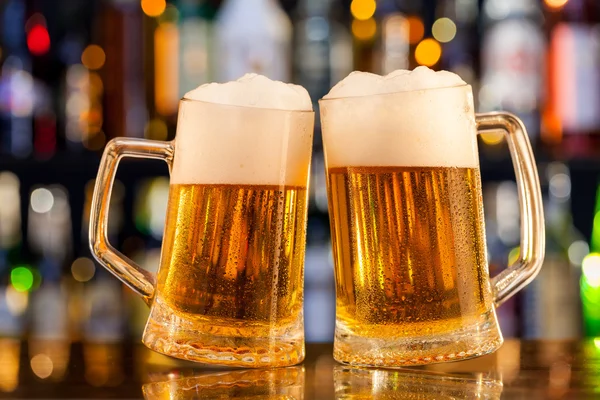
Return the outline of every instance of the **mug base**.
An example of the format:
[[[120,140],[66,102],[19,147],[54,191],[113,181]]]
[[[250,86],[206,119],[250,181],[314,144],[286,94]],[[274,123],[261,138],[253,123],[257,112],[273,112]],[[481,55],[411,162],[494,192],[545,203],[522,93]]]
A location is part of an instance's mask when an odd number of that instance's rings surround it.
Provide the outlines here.
[[[497,321],[494,310],[483,315],[477,324],[452,332],[442,334],[426,335],[418,337],[380,337],[374,338],[355,335],[338,322],[336,329],[334,348],[334,359],[340,363],[355,366],[393,368],[463,360],[484,355],[495,351],[504,343]]]
[[[211,325],[195,323],[180,317],[166,304],[157,299],[153,305],[143,336],[142,341],[148,348],[165,355],[190,361],[208,364],[251,368],[280,367],[295,365],[303,361],[305,353],[302,324],[271,329],[263,327],[262,331],[270,333],[268,337],[255,336],[261,329],[256,327],[234,327],[225,324],[221,325],[217,322]]]

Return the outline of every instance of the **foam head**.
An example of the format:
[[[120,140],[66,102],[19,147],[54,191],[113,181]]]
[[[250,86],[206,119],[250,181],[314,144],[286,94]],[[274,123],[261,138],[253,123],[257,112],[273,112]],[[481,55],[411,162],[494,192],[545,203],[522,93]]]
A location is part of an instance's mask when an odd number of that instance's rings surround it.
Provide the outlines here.
[[[472,90],[458,75],[445,71],[436,72],[424,67],[419,67],[412,71],[398,70],[384,76],[368,73],[354,72],[337,84],[321,102],[321,119],[328,167],[363,166],[478,167],[478,159]]]
[[[273,81],[257,74],[248,74],[236,81],[222,84],[213,83],[204,85],[187,93],[180,104],[175,145],[175,155],[171,183],[282,185],[306,186],[311,153],[314,118],[310,97],[304,87]]]

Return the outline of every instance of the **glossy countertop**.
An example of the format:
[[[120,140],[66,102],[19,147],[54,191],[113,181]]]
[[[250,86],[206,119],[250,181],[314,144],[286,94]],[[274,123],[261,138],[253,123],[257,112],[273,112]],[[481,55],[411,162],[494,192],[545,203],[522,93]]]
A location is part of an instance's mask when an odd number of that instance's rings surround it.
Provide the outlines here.
[[[152,352],[139,343],[72,343],[54,340],[30,340],[0,339],[0,398],[23,399],[71,398],[158,399],[451,399],[600,399],[600,340],[576,341],[527,341],[507,340],[500,350],[493,354],[465,361],[402,369],[354,369],[337,363],[332,359],[332,344],[308,344],[306,362],[294,367],[266,370],[212,368],[172,359]]]

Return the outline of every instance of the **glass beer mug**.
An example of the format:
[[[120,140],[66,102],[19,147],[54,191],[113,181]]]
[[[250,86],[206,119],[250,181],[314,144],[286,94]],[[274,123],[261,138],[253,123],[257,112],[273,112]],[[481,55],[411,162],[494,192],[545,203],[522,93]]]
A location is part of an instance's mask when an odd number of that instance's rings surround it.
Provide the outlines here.
[[[123,138],[114,139],[107,145],[101,161],[92,204],[90,223],[90,244],[97,260],[144,299],[151,309],[142,339],[144,344],[155,351],[171,356],[198,362],[238,366],[284,366],[299,363],[304,359],[303,304],[303,273],[307,211],[307,191],[314,119],[313,111],[260,108],[220,104],[183,98],[180,104],[176,139],[170,142]],[[160,264],[157,277],[146,271],[112,247],[107,238],[108,206],[118,161],[124,157],[163,159],[169,165],[171,182]]]
[[[464,359],[495,351],[503,342],[494,309],[531,281],[541,266],[544,250],[544,224],[541,196],[536,166],[524,126],[517,117],[506,113],[474,114],[472,88],[463,82],[444,87],[406,90],[411,75],[397,78],[404,86],[403,91],[389,92],[391,83],[380,77],[373,78],[350,75],[349,80],[373,79],[366,94],[348,91],[352,82],[342,83],[320,102],[336,282],[336,320],[334,358],[340,362],[353,365],[394,367]],[[505,132],[513,160],[520,197],[521,237],[519,260],[490,280],[487,263],[481,186],[476,135],[487,130]],[[379,78],[389,93],[374,94]],[[420,69],[412,74],[426,74],[430,80],[440,76]]]

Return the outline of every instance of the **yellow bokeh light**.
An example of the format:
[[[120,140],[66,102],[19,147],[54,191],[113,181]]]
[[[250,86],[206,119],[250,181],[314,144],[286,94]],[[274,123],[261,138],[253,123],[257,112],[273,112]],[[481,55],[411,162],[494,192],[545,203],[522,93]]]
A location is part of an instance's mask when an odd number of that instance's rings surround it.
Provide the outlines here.
[[[364,41],[373,39],[376,33],[377,29],[377,25],[375,20],[372,18],[367,20],[361,21],[363,20],[354,20],[352,23],[352,32],[355,37],[360,40]]]
[[[433,36],[438,42],[445,43],[452,41],[456,35],[457,31],[457,28],[454,22],[451,19],[443,17],[445,18],[440,18],[435,21],[432,27],[432,32]]]
[[[501,132],[492,132],[488,133],[482,133],[480,136],[483,142],[488,145],[496,145],[502,143],[504,140],[504,134]]]
[[[104,50],[100,46],[92,44],[87,47],[83,52],[81,58],[82,64],[87,68],[91,70],[96,70],[101,68],[104,66],[106,58]]]
[[[168,128],[166,124],[163,120],[159,119],[151,119],[146,125],[144,130],[144,134],[145,138],[149,139],[158,140],[166,140],[168,135]]]
[[[424,35],[424,26],[423,22],[419,17],[413,16],[408,16],[407,20],[409,27],[409,44],[415,44],[419,43],[422,39]]]
[[[141,7],[144,13],[150,17],[157,17],[161,15],[165,10],[167,5],[165,0],[141,0]]]
[[[95,266],[93,261],[89,258],[85,257],[81,257],[74,261],[71,267],[71,271],[73,276],[77,281],[82,282],[86,282],[92,279],[95,273]]]
[[[546,5],[550,8],[552,8],[556,9],[564,7],[569,0],[545,0]]]
[[[51,376],[54,368],[53,363],[49,356],[42,353],[43,354],[38,354],[31,358],[30,364],[31,368],[35,375],[42,379],[45,379]]]
[[[351,4],[351,12],[354,18],[358,20],[364,21],[370,19],[374,14],[376,10],[376,2],[373,0],[353,0]]]
[[[417,46],[415,50],[415,57],[418,64],[430,67],[433,66],[440,60],[442,52],[441,46],[436,40],[431,38],[427,38],[420,42]]]

